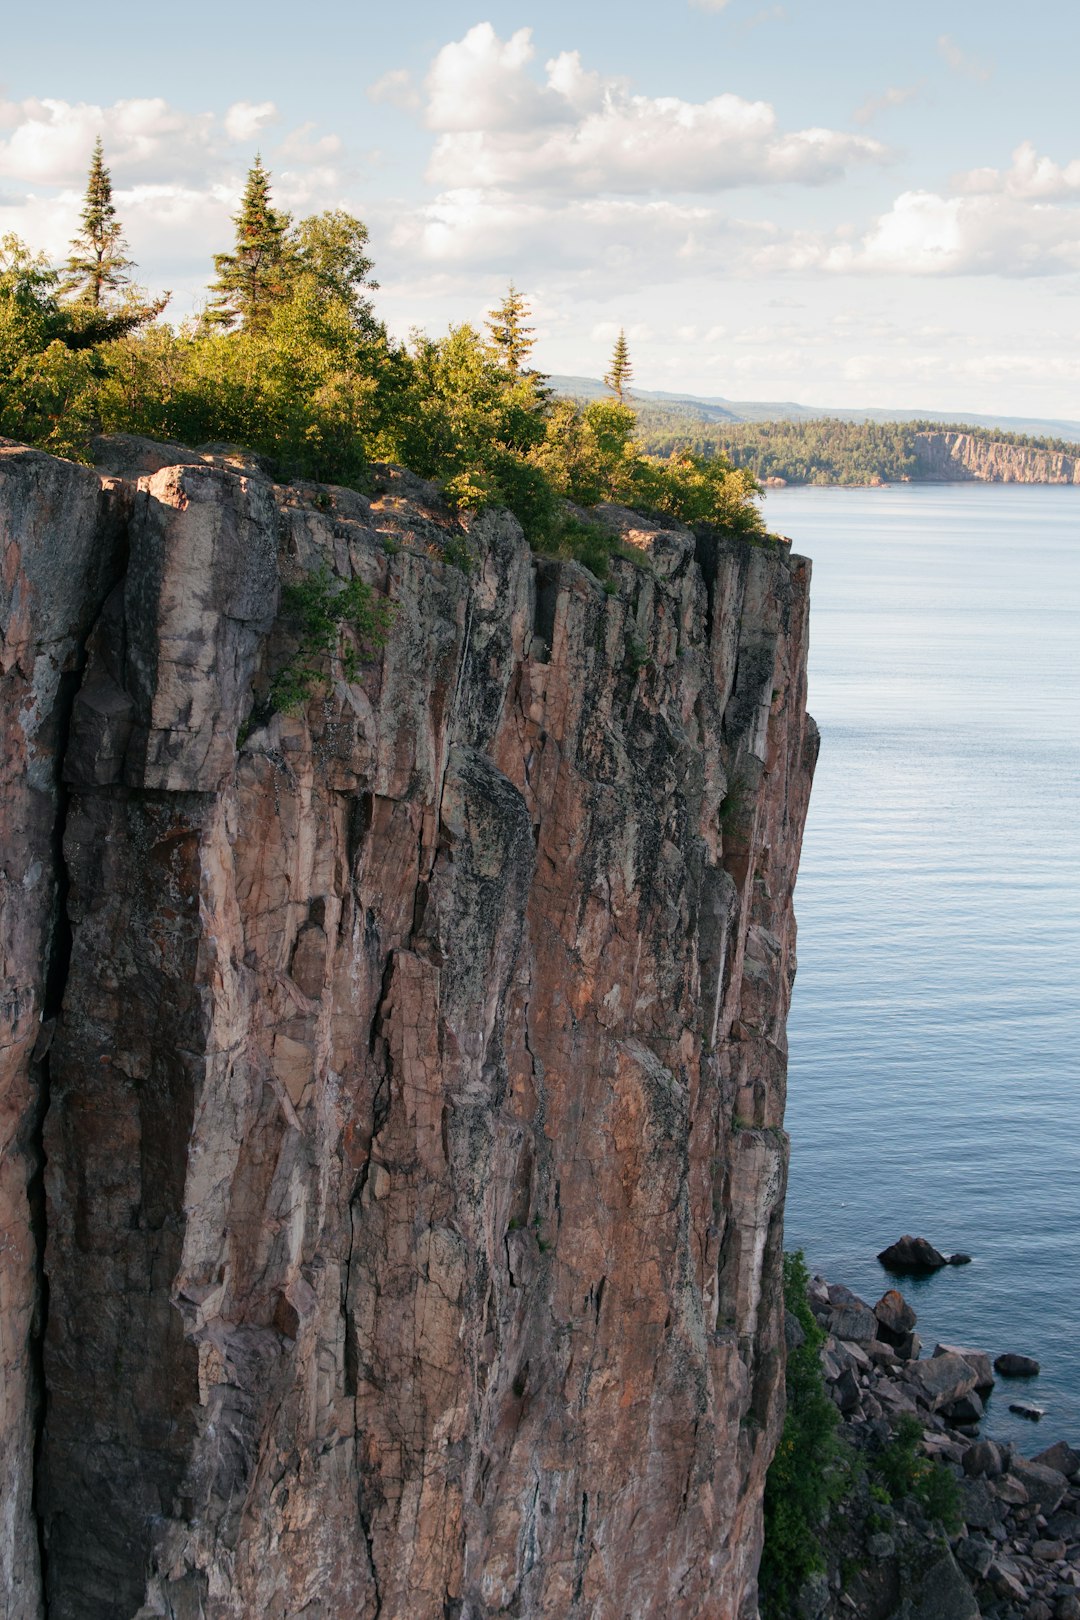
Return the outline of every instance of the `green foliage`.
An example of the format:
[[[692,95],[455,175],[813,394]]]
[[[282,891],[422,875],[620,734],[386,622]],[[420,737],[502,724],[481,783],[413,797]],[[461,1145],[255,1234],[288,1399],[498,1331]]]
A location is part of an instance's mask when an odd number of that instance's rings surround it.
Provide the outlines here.
[[[318,686],[327,679],[336,660],[346,681],[356,680],[360,662],[384,644],[393,618],[392,604],[375,598],[369,586],[357,578],[343,585],[324,567],[285,588],[282,603],[283,613],[296,624],[298,647],[274,680],[270,693],[271,709],[288,714],[302,708]]]
[[[604,377],[604,384],[612,391],[621,406],[624,402],[627,389],[633,374],[633,368],[630,361],[628,344],[624,328],[620,330],[614,346],[609,372]]]
[[[871,1463],[871,1471],[893,1502],[912,1497],[929,1518],[941,1523],[950,1534],[958,1530],[961,1520],[959,1493],[956,1480],[947,1466],[922,1454],[919,1448],[923,1437],[923,1426],[912,1414],[903,1414],[891,1441],[878,1452]]]
[[[248,174],[239,212],[234,218],[236,233],[234,250],[214,255],[216,278],[210,289],[214,296],[204,316],[208,325],[229,329],[239,323],[251,331],[258,331],[267,322],[271,308],[284,296],[288,278],[290,247],[287,237],[289,217],[272,208],[269,185],[270,176],[258,154]]]
[[[107,297],[129,283],[133,261],[126,256],[126,245],[112,199],[111,175],[105,165],[102,143],[99,135],[93,150],[81,218],[81,229],[71,243],[72,251],[65,265],[66,277],[61,292],[97,310]]]
[[[962,432],[984,442],[1004,443],[1018,447],[1077,454],[1078,445],[1061,440],[923,420],[899,423],[851,422],[831,418],[746,423],[711,422],[684,410],[647,403],[638,406],[639,435],[648,453],[665,457],[688,451],[698,455],[717,455],[760,480],[775,478],[798,484],[862,486],[907,481],[918,476],[914,437],[921,432]]]
[[[264,455],[280,479],[301,478],[364,487],[371,459],[395,461],[438,483],[460,510],[508,507],[536,548],[582,561],[601,579],[622,547],[617,535],[568,515],[567,501],[589,508],[604,499],[634,505],[690,523],[715,523],[752,534],[761,531],[754,480],[719,457],[686,452],[660,460],[643,452],[634,412],[617,397],[594,401],[584,408],[553,399],[543,376],[523,368],[534,342],[527,303],[512,285],[489,321],[490,342],[466,324],[437,339],[416,332],[406,346],[392,341],[374,315],[367,227],[339,209],[293,223],[272,205],[269,174],[257,157],[247,177],[232,251],[215,255],[214,296],[201,322],[176,328],[155,321],[164,303],[141,304],[127,284],[127,263],[100,146],[92,158],[78,280],[68,284],[79,296],[63,299],[55,269],[11,237],[0,250],[0,432],[85,460],[94,432],[126,432],[190,444],[227,443]],[[624,336],[612,366],[618,393],[630,375]],[[443,553],[456,566],[469,567],[471,552],[466,544]]]
[[[824,1335],[808,1306],[807,1291],[808,1275],[801,1251],[784,1255],[784,1295],[786,1309],[796,1317],[805,1336],[804,1343],[788,1354],[786,1382],[787,1411],[781,1439],[767,1477],[765,1496],[765,1543],[759,1580],[766,1614],[778,1617],[786,1612],[808,1576],[825,1566],[820,1534],[829,1509],[845,1493],[849,1467],[837,1431],[838,1413],[826,1390],[819,1358]]]
[[[487,324],[492,342],[500,358],[512,375],[519,374],[535,343],[534,329],[525,323],[531,311],[528,304],[511,281],[503,302],[489,313]]]

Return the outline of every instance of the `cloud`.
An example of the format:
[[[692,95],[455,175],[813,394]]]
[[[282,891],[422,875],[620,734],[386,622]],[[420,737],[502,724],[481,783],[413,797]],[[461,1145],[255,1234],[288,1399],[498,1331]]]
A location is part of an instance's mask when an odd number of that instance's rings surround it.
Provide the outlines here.
[[[373,102],[393,105],[404,110],[413,110],[419,107],[422,99],[410,72],[405,69],[395,69],[388,71],[367,88],[367,95]]]
[[[1049,199],[1062,198],[1080,193],[1080,157],[1062,166],[1048,157],[1040,156],[1032,142],[1024,141],[1013,151],[1011,167],[1004,171],[993,168],[981,168],[958,175],[953,183],[958,191],[968,194],[1002,194],[1017,198],[1034,199]]]
[[[718,12],[725,9],[731,0],[690,0],[690,4],[698,9],[713,12]]]
[[[995,275],[1014,277],[1054,275],[1080,268],[1080,208],[1055,206],[1005,192],[968,196],[943,196],[927,191],[909,191],[901,194],[858,243],[840,243],[823,254],[821,267],[831,270],[916,275]]]
[[[276,105],[270,101],[257,104],[241,101],[235,103],[228,108],[224,118],[224,125],[227,136],[234,142],[248,142],[268,123],[276,121],[279,117]]]
[[[427,79],[427,123],[438,135],[428,171],[430,181],[447,189],[528,189],[596,197],[605,193],[702,193],[752,184],[819,184],[839,177],[852,165],[886,160],[886,148],[868,137],[820,127],[784,133],[770,104],[725,93],[702,103],[632,94],[627,84],[585,70],[576,51],[564,53],[547,63],[542,83],[530,69],[535,54],[530,30],[524,27],[504,42],[486,22],[438,53]]]
[[[175,173],[204,166],[214,121],[211,114],[189,115],[171,107],[161,98],[123,100],[109,107],[44,98],[3,104],[1,124],[7,132],[0,140],[0,176],[16,177],[30,184],[62,185],[85,180],[94,141],[101,134],[110,166],[129,170],[166,169]]]
[[[920,95],[920,85],[903,86],[889,87],[876,96],[869,96],[853,114],[854,121],[862,125],[870,123],[881,113],[909,103]]]
[[[315,123],[310,121],[292,131],[281,143],[276,152],[285,159],[305,164],[323,163],[327,160],[341,156],[343,146],[341,139],[336,133],[318,137],[314,135]]]
[[[993,75],[993,66],[984,60],[968,55],[950,35],[944,34],[938,37],[937,43],[938,53],[954,73],[980,82],[987,82]]]

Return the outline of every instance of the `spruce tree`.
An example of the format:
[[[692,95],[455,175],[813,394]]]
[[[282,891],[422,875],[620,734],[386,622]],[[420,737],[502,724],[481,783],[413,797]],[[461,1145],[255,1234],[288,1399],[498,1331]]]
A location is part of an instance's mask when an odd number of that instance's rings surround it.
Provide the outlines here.
[[[126,245],[113,203],[110,172],[104,164],[102,140],[98,136],[93,150],[81,218],[82,228],[71,243],[72,252],[64,266],[65,276],[60,292],[97,311],[107,300],[108,295],[129,284],[128,272],[134,264],[126,255]]]
[[[603,379],[605,384],[614,394],[620,404],[624,404],[627,388],[633,374],[633,370],[629,357],[628,345],[624,329],[620,329],[613,351],[610,369]]]
[[[290,253],[288,239],[289,216],[273,209],[270,196],[270,176],[258,154],[247,178],[239,212],[234,218],[236,237],[234,252],[214,255],[216,278],[210,289],[215,295],[205,314],[207,324],[229,328],[241,321],[246,330],[256,332],[263,328],[275,303],[280,302],[288,290]]]
[[[509,371],[515,376],[520,374],[523,364],[534,346],[533,328],[525,324],[532,310],[511,281],[505,298],[501,304],[489,312],[487,321],[492,343]]]

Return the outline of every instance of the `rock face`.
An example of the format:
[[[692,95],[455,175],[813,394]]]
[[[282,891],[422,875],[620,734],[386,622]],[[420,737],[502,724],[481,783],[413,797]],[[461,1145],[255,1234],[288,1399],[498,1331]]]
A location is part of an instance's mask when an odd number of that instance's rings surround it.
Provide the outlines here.
[[[795,963],[792,893],[817,737],[804,709],[808,565],[781,547],[699,535],[608,510],[636,560],[616,560],[609,591],[578,566],[535,558],[504,514],[460,526],[429,487],[387,470],[381,496],[271,484],[257,465],[124,443],[107,478],[15,447],[0,450],[5,765],[4,976],[15,1041],[3,1050],[1,1613],[5,1620],[176,1617],[541,1617],[753,1616],[764,1476],[777,1437],[782,1386],[785,1021]],[[269,682],[295,655],[300,625],[280,612],[280,583],[323,570],[390,600],[394,624],[377,657],[330,661],[302,713],[271,713]]]
[[[1042,450],[985,439],[962,432],[921,432],[914,435],[913,448],[916,464],[915,478],[926,481],[976,481],[1012,483],[1080,484],[1080,455]]]

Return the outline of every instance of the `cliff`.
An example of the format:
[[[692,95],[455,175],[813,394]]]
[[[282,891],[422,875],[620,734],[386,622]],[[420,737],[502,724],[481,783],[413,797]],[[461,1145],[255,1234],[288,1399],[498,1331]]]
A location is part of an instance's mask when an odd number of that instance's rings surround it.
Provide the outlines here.
[[[920,481],[975,481],[1011,483],[1080,484],[1080,457],[1057,451],[1032,448],[986,439],[965,432],[918,432],[913,437],[912,446],[916,467],[914,477]]]
[[[745,1620],[755,1614],[763,1480],[781,1421],[785,1016],[795,967],[792,891],[817,738],[804,706],[808,565],[781,546],[692,534],[608,509],[629,550],[606,590],[578,564],[537,559],[504,513],[460,524],[430,487],[385,468],[379,495],[271,483],[253,461],[118,441],[101,446],[106,475],[15,446],[0,447],[4,995],[10,1030],[0,1056],[0,1454],[0,1612],[5,1620],[232,1617],[703,1617]],[[281,585],[319,572],[364,582],[394,610],[382,651],[333,660],[300,713],[272,713],[267,692],[303,637]]]

